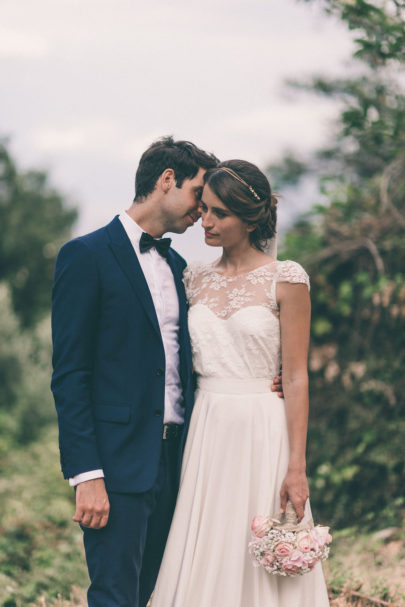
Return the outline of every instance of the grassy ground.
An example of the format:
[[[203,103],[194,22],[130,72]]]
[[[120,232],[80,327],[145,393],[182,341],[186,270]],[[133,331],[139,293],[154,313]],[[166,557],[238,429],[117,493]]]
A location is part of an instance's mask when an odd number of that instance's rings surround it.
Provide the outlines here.
[[[382,530],[373,534],[359,535],[359,531],[347,529],[334,534],[334,539],[331,550],[331,557],[327,562],[325,568],[331,602],[334,607],[349,605],[365,606],[370,605],[386,605],[405,606],[405,530],[391,528]]]
[[[12,452],[3,463],[0,478],[0,510],[2,514],[0,526],[0,605],[4,607],[22,607],[29,604],[38,607],[79,607],[86,605],[85,590],[88,580],[84,561],[81,532],[71,520],[74,511],[71,491],[60,475],[56,433],[53,428],[40,441],[26,449]],[[325,567],[331,601],[333,607],[385,605],[405,606],[405,530],[389,529],[372,534],[360,535],[358,531],[347,529],[335,534],[330,557]]]
[[[11,452],[2,466],[0,477],[0,512],[2,513],[0,525],[0,605],[7,607],[31,605],[42,595],[50,598],[69,595],[74,584],[80,587],[85,587],[87,583],[87,575],[83,562],[81,530],[70,521],[73,514],[72,492],[60,476],[56,431],[52,430],[40,441],[26,449]]]

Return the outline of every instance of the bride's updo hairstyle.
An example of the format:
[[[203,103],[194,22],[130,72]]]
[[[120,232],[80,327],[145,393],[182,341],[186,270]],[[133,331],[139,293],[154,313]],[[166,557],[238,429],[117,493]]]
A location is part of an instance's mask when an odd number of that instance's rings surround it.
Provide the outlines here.
[[[249,235],[251,245],[261,251],[265,248],[267,241],[275,236],[276,232],[277,206],[277,197],[272,193],[270,184],[267,178],[261,170],[250,162],[235,159],[223,162],[206,172],[204,178],[205,183],[229,210],[250,226],[256,227]]]

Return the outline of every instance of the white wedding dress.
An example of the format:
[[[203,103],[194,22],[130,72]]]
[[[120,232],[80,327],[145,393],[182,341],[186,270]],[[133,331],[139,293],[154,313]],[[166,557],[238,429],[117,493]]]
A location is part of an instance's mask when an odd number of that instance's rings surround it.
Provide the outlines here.
[[[288,466],[288,437],[284,401],[269,389],[280,368],[280,328],[276,292],[277,282],[305,283],[309,286],[309,279],[303,268],[293,261],[276,261],[236,277],[225,277],[216,271],[211,264],[198,264],[185,269],[186,292],[190,303],[189,322],[194,367],[199,377],[195,403],[185,449],[178,500],[161,568],[152,600],[152,607],[325,607],[329,605],[322,568],[319,563],[311,573],[293,579],[271,575],[261,568],[254,568],[248,550],[251,520],[256,515],[266,515],[278,512],[280,507],[279,491]],[[308,502],[305,517],[311,517]]]

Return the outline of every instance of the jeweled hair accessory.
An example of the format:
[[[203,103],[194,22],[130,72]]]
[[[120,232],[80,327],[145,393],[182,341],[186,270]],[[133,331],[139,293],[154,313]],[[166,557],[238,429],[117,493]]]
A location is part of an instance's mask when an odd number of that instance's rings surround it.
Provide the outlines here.
[[[231,169],[227,167],[219,167],[219,169],[225,171],[247,187],[256,199],[260,201],[260,197],[256,192],[252,186],[247,183],[247,182]]]

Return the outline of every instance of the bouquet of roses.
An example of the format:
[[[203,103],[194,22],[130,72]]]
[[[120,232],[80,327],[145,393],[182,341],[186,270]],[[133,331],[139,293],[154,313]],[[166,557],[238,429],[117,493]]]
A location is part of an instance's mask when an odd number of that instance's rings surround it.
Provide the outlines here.
[[[321,526],[313,526],[313,521],[298,525],[295,511],[292,504],[288,501],[285,514],[275,518],[256,515],[252,521],[251,527],[253,534],[252,540],[249,544],[249,551],[253,559],[254,566],[261,566],[270,573],[277,575],[294,577],[311,571],[318,561],[326,560],[330,551],[328,545],[333,540],[329,532],[329,527]]]

